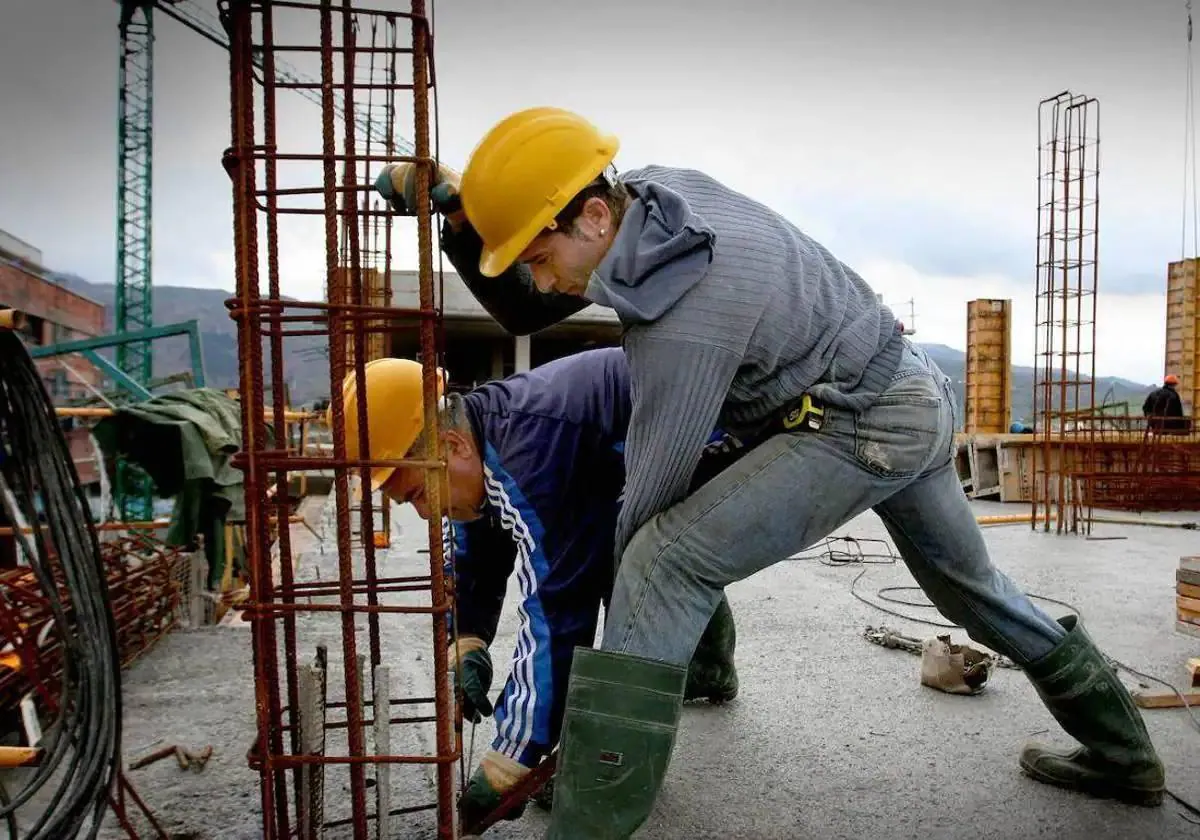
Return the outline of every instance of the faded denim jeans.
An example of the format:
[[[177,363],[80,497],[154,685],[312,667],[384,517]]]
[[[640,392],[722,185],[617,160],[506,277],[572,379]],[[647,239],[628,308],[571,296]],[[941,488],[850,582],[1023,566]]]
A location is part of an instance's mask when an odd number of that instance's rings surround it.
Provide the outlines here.
[[[607,616],[602,648],[645,656],[680,665],[687,663],[726,587],[810,547],[870,508],[879,515],[913,576],[943,615],[963,627],[971,638],[1022,665],[1045,656],[1066,633],[1063,627],[1039,608],[993,564],[954,467],[955,401],[950,381],[921,349],[908,343],[900,367],[878,402],[861,414],[831,408],[821,431],[774,435],[681,502],[655,516],[639,529],[623,554]]]

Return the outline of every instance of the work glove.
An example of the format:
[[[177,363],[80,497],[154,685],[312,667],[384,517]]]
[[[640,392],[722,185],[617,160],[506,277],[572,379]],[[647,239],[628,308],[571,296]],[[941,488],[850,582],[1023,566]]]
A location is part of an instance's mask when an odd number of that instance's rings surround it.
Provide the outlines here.
[[[463,706],[463,719],[477,724],[485,717],[492,716],[494,709],[488,696],[493,676],[493,666],[485,644],[481,638],[466,635],[459,640],[458,651],[458,662],[455,664],[455,650],[450,650],[451,667],[461,667],[460,679],[455,682],[461,682],[461,698]]]
[[[395,211],[404,215],[416,215],[417,165],[409,162],[385,165],[375,180],[375,189]],[[444,166],[439,165],[430,188],[433,211],[447,215],[461,210],[461,201],[459,195],[460,175]]]
[[[530,769],[494,750],[488,750],[465,787],[458,804],[460,821],[464,829],[469,829],[498,807],[506,794],[523,779]],[[514,820],[523,815],[527,802],[521,802],[503,816],[504,820]]]
[[[984,690],[994,661],[992,657],[970,646],[952,643],[950,635],[943,635],[925,641],[922,647],[921,684],[952,694],[975,695]]]

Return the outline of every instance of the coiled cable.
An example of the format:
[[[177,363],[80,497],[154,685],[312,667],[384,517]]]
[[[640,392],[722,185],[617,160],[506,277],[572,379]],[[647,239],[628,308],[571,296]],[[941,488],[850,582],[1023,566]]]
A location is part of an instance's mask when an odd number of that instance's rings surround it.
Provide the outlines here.
[[[23,521],[32,525],[32,540],[21,538],[30,566],[50,607],[63,655],[58,717],[47,730],[41,763],[22,789],[5,797],[8,801],[0,805],[0,819],[6,820],[54,778],[55,787],[24,840],[62,840],[97,837],[119,771],[122,709],[120,661],[116,630],[104,567],[90,511],[54,408],[30,356],[15,333],[0,329],[0,485],[0,501],[13,525]]]

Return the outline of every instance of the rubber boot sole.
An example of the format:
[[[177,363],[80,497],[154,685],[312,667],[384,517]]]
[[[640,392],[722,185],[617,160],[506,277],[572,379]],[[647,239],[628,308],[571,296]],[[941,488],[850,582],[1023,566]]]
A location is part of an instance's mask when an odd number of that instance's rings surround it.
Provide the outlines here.
[[[1120,783],[1100,775],[1092,775],[1084,774],[1068,776],[1059,776],[1039,768],[1034,760],[1024,752],[1020,756],[1019,762],[1022,769],[1028,776],[1037,781],[1063,789],[1077,792],[1097,798],[1114,800],[1142,807],[1160,807],[1164,798],[1164,788],[1139,788]]]

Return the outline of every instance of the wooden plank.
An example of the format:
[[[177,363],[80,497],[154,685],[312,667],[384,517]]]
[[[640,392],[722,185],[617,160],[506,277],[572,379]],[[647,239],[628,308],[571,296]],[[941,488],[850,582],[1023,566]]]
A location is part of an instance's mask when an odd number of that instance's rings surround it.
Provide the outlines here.
[[[1176,571],[1176,577],[1177,583],[1182,583],[1194,585],[1200,585],[1200,571],[1192,571],[1181,569]]]
[[[1189,670],[1191,681],[1191,686],[1194,688],[1200,687],[1200,657],[1196,657],[1188,660],[1185,667]]]
[[[1188,556],[1180,558],[1179,565],[1179,570],[1200,572],[1200,556]]]
[[[1182,596],[1188,598],[1200,598],[1200,585],[1183,583],[1176,584],[1176,590],[1177,596]]]
[[[1180,708],[1184,705],[1178,694],[1168,689],[1155,689],[1153,690],[1138,690],[1133,692],[1133,698],[1137,706],[1148,709],[1165,708]],[[1194,689],[1181,692],[1191,707],[1200,706],[1200,690]]]
[[[1177,596],[1176,601],[1177,607],[1180,611],[1200,615],[1200,599]]]

